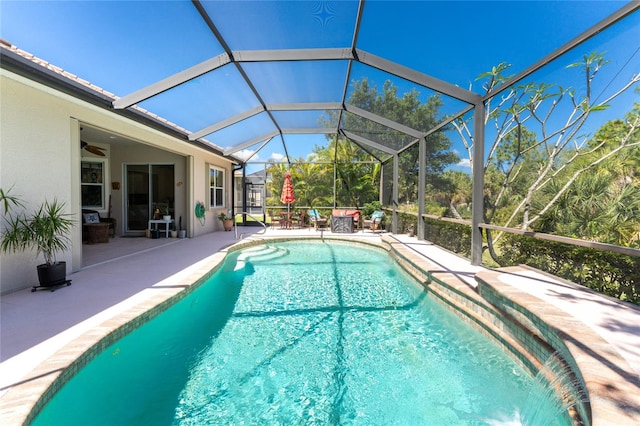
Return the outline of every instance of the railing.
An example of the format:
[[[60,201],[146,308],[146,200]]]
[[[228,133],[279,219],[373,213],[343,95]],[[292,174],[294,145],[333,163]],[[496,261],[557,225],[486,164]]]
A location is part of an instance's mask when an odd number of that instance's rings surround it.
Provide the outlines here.
[[[478,227],[518,235],[526,236],[531,238],[557,242],[575,246],[579,246],[636,257],[640,257],[640,249],[638,249],[610,244],[584,240],[532,231],[526,231],[521,229],[504,227],[490,224],[480,223]],[[423,214],[423,218],[459,224],[471,227],[471,221],[426,214]],[[397,210],[400,213],[417,217],[416,213]]]
[[[582,240],[573,238],[531,231],[527,231],[519,229],[509,228],[495,225],[485,224],[478,224],[482,228],[519,235],[530,237],[536,239],[540,239],[562,243],[571,245],[585,247],[594,249],[622,254],[630,256],[640,257],[640,249],[638,249],[593,241]]]
[[[247,216],[251,218],[256,222],[262,225],[264,229],[265,230],[263,230],[257,233],[264,234],[267,230],[267,225],[263,222],[251,214],[247,212],[240,212],[234,214],[234,226],[235,238],[238,239],[238,230],[236,218],[239,215],[243,215]],[[240,233],[240,237],[241,237],[246,233]]]
[[[452,218],[434,215],[427,214],[423,214],[423,218],[427,218],[447,222],[455,223],[463,225],[471,226],[472,222],[469,220]],[[412,213],[402,212],[405,213],[410,214]]]

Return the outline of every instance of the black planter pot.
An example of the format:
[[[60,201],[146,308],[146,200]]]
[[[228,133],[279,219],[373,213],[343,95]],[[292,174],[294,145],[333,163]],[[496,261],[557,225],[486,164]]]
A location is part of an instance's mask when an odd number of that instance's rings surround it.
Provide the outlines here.
[[[40,287],[58,286],[66,283],[66,262],[62,261],[51,264],[42,264],[37,266],[38,277],[39,281]]]

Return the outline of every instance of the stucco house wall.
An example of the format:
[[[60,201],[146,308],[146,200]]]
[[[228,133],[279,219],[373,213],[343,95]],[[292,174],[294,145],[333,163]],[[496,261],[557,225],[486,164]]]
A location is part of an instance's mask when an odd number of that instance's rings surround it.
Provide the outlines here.
[[[207,210],[205,223],[202,227],[193,214],[196,200],[207,202],[208,163],[226,170],[226,209],[231,205],[232,162],[228,159],[117,114],[65,94],[4,69],[0,70],[0,187],[5,191],[11,188],[11,194],[20,196],[29,212],[46,200],[56,199],[66,204],[67,210],[79,224],[73,230],[71,248],[58,256],[58,260],[67,262],[67,273],[79,270],[82,264],[82,252],[80,180],[80,160],[88,156],[80,147],[80,126],[88,125],[121,135],[140,144],[128,145],[124,148],[106,146],[109,171],[106,198],[111,190],[114,217],[122,219],[122,186],[119,191],[111,189],[110,181],[122,181],[123,162],[165,162],[175,164],[176,216],[181,215],[189,238],[223,229],[216,217],[218,210]],[[44,261],[33,252],[0,254],[0,293],[7,293],[37,284],[36,266]]]

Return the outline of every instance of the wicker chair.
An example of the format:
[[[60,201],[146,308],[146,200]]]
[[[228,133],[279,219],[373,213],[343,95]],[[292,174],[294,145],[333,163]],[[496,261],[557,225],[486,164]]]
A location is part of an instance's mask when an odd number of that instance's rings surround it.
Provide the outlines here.
[[[89,241],[89,233],[90,226],[85,226],[92,223],[108,223],[108,235],[114,237],[117,222],[115,218],[102,218],[99,212],[95,210],[86,209],[82,209],[83,238],[83,241]]]

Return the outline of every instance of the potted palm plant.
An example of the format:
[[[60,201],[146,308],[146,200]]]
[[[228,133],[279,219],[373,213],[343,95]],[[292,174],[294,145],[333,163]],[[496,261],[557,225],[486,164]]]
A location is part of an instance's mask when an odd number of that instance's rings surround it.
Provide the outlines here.
[[[5,229],[2,233],[0,241],[0,248],[2,252],[15,252],[20,250],[35,249],[38,256],[43,255],[45,263],[37,266],[39,282],[41,287],[48,287],[71,283],[66,280],[66,262],[56,260],[56,254],[67,250],[70,243],[69,233],[71,232],[74,222],[64,211],[65,205],[54,199],[52,202],[45,201],[30,215],[24,212],[15,214],[11,213],[11,207],[24,207],[18,198],[0,189],[0,202],[4,208]]]

